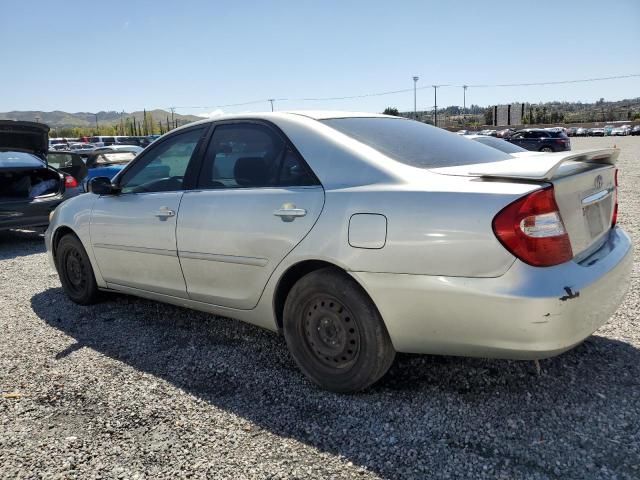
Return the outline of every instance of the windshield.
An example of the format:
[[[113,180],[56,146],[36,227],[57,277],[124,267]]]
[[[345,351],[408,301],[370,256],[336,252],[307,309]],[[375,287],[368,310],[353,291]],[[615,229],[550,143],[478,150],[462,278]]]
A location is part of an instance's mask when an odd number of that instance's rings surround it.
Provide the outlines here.
[[[527,150],[504,140],[492,137],[486,136],[488,137],[476,137],[472,139],[472,140],[499,150],[502,152],[510,154],[511,153],[516,153],[527,152]]]
[[[396,118],[361,118],[345,118],[321,120],[321,122],[377,150],[387,156],[401,163],[421,168],[434,168],[494,162],[513,158],[507,154],[477,142],[471,142],[459,135],[420,122]]]

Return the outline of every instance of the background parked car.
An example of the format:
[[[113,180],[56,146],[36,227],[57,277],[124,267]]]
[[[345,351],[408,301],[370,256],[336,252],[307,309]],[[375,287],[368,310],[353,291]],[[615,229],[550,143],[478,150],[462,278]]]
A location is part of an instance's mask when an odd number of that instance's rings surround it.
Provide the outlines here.
[[[489,136],[481,135],[468,135],[464,138],[466,138],[491,147],[496,149],[502,152],[507,153],[511,155],[515,155],[524,153],[529,154],[533,153],[519,146],[509,142],[503,139]]]
[[[94,153],[119,152],[128,152],[136,154],[136,155],[140,153],[144,150],[142,147],[135,145],[118,145],[114,144],[107,147],[98,147],[93,150]]]
[[[603,136],[605,135],[605,131],[604,128],[591,128],[589,131],[589,136]]]
[[[87,158],[86,162],[87,174],[83,177],[82,186],[83,191],[88,191],[87,185],[90,180],[95,177],[106,177],[111,179],[125,167],[129,162],[135,158],[136,153],[127,151],[120,151],[110,150],[112,151],[92,152]]]
[[[52,167],[75,178],[80,186],[87,175],[88,169],[82,157],[77,153],[69,151],[49,151],[47,155],[47,163]]]
[[[74,177],[47,164],[48,135],[49,127],[41,123],[0,120],[0,230],[6,229],[42,226],[49,224],[49,213],[63,201],[78,194],[80,190],[78,182]]]
[[[640,135],[640,125],[635,125],[631,130],[630,134],[635,136]]]
[[[529,151],[552,152],[571,150],[570,140],[564,132],[560,130],[534,129],[525,129],[517,132],[506,140]]]
[[[589,136],[589,129],[581,127],[580,127],[576,129],[575,136],[582,137]]]

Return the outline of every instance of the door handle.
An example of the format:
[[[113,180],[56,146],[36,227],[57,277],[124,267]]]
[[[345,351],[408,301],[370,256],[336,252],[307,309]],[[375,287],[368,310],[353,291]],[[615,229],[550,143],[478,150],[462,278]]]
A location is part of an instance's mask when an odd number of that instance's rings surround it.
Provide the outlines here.
[[[167,218],[174,217],[176,212],[172,210],[167,207],[161,207],[159,210],[154,213],[154,216],[158,217],[159,219],[163,221],[167,219]]]
[[[284,204],[281,208],[274,211],[273,214],[281,218],[285,222],[292,222],[295,218],[300,217],[304,217],[307,213],[306,209],[298,208],[292,204]]]

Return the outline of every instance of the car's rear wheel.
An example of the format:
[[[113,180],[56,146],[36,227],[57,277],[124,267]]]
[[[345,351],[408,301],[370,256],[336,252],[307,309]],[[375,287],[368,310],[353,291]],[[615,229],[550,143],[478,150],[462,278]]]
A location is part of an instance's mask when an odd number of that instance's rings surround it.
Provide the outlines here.
[[[395,352],[383,321],[373,302],[356,282],[343,272],[332,268],[325,268],[306,275],[295,284],[286,299],[284,311],[284,334],[289,350],[302,372],[312,381],[321,387],[336,392],[353,392],[365,389],[383,376],[392,364]]]
[[[554,152],[554,150],[550,147],[543,147],[538,151],[547,153]]]
[[[56,265],[62,286],[65,292],[71,300],[78,304],[87,305],[95,303],[99,300],[99,291],[95,279],[94,273],[88,256],[82,244],[78,238],[71,234],[67,234],[60,239],[56,251]]]

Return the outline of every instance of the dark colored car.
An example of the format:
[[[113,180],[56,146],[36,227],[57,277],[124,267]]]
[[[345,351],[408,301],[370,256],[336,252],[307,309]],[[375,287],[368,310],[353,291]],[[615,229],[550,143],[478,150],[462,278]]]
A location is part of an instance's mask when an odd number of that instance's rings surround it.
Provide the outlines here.
[[[640,135],[640,125],[635,125],[631,130],[630,135],[632,135],[636,136]]]
[[[73,176],[48,165],[47,158],[49,126],[40,123],[0,120],[0,230],[48,225],[50,212],[66,199],[81,192],[78,183]]]
[[[88,173],[88,169],[80,154],[69,151],[49,151],[47,155],[47,161],[48,165],[73,177],[80,183],[84,180]]]
[[[135,145],[144,148],[151,144],[153,140],[148,137],[142,136],[132,136],[128,137],[118,137],[117,144],[122,145]]]
[[[570,140],[566,134],[560,130],[532,129],[525,129],[517,132],[506,140],[527,150],[545,152],[555,152],[571,150]]]

